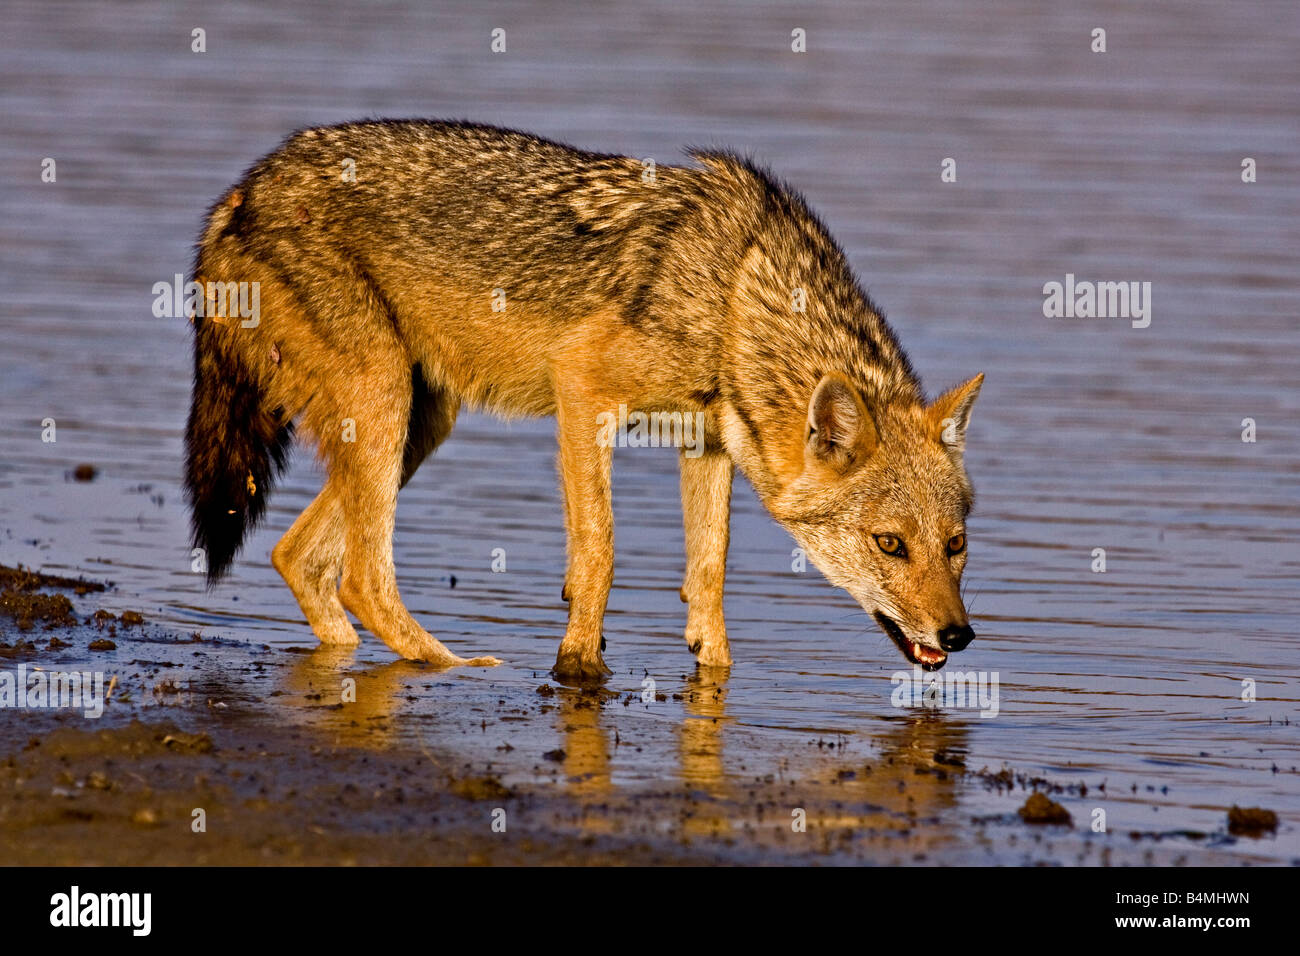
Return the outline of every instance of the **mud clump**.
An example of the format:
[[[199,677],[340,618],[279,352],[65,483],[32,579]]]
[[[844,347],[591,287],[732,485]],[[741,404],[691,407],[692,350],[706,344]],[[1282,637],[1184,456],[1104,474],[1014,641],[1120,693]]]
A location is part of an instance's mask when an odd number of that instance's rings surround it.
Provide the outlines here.
[[[88,649],[92,651],[106,651],[115,650],[117,646],[113,641],[105,638],[101,638],[93,641],[88,644]]]
[[[63,588],[72,590],[78,595],[94,592],[101,592],[106,589],[103,584],[86,580],[82,578],[72,578],[50,575],[25,569],[21,565],[15,568],[0,564],[0,589],[27,592],[43,589]]]
[[[500,800],[507,799],[513,796],[513,792],[503,784],[498,778],[490,776],[470,777],[452,781],[449,788],[452,793],[465,799],[474,800]]]
[[[149,827],[157,826],[160,822],[159,814],[153,808],[145,807],[136,811],[132,816],[132,823],[138,826]]]
[[[88,581],[43,574],[20,567],[16,568],[0,565],[0,613],[14,620],[20,630],[31,630],[39,621],[48,628],[75,626],[78,622],[74,616],[71,602],[65,594],[46,594],[40,592],[55,589],[70,589],[80,596],[92,591],[104,591],[104,585]]]
[[[34,738],[48,759],[56,759],[62,762],[88,757],[111,764],[114,759],[153,757],[167,752],[195,754],[211,752],[214,748],[208,734],[185,732],[172,723],[147,724],[136,719],[125,726],[113,729],[86,731],[71,727],[61,727],[50,732],[42,739]]]
[[[194,734],[178,731],[174,731],[163,736],[161,742],[169,750],[186,753],[207,753],[213,751],[213,744],[207,734],[201,733]]]
[[[1017,812],[1024,822],[1032,824],[1072,824],[1072,818],[1069,812],[1060,804],[1053,801],[1042,793],[1035,792],[1028,798],[1026,802]]]
[[[1244,808],[1233,805],[1228,812],[1228,829],[1230,834],[1239,835],[1258,836],[1265,832],[1275,832],[1278,825],[1278,817],[1275,811],[1257,807]]]
[[[0,592],[0,611],[14,620],[20,630],[31,630],[37,622],[44,622],[47,627],[74,626],[77,622],[72,612],[73,608],[69,599],[61,594],[48,595],[7,589]]]

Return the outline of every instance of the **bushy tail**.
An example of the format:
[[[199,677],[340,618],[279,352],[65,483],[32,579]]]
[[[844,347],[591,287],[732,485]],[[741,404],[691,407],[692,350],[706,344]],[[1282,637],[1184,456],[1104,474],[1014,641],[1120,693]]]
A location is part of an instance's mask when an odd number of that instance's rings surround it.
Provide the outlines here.
[[[186,433],[186,489],[190,506],[194,546],[205,551],[209,587],[227,571],[248,530],[262,517],[274,480],[284,469],[292,436],[292,425],[280,421],[280,410],[264,408],[265,394],[239,359],[226,348],[230,341],[221,329],[202,317],[195,318],[193,395]]]

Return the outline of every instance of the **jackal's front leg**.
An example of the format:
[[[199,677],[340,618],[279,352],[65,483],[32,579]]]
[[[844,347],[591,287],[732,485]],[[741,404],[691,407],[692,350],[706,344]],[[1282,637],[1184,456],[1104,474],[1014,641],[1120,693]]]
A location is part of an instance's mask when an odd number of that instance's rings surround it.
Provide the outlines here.
[[[729,513],[734,464],[725,453],[711,452],[692,458],[683,451],[680,457],[683,510],[687,564],[681,599],[688,604],[688,618],[685,636],[688,647],[703,665],[726,666],[732,663],[723,615],[723,597],[726,561],[729,544]]]
[[[599,440],[601,429],[596,418],[601,411],[585,396],[566,396],[562,390],[557,396],[557,413],[559,449],[558,462],[564,496],[568,543],[568,564],[565,589],[569,605],[568,627],[558,653],[554,672],[557,677],[582,680],[601,679],[610,673],[601,656],[603,619],[613,576],[613,521],[611,495],[611,447]]]

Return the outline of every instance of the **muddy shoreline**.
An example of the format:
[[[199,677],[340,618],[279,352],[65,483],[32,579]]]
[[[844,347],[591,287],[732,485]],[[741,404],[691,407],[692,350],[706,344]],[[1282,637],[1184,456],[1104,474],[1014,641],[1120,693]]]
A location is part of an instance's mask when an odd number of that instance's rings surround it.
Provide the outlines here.
[[[724,679],[699,674],[684,695],[690,718],[679,727],[637,715],[653,707],[631,692],[561,686],[543,674],[527,687],[497,682],[483,672],[440,672],[407,661],[366,665],[348,651],[278,647],[156,629],[137,612],[116,614],[97,606],[102,588],[95,582],[37,576],[0,570],[0,672],[99,674],[106,695],[99,718],[70,707],[28,706],[0,720],[0,858],[12,865],[521,864],[1063,864],[1242,863],[1253,857],[1226,828],[1216,833],[1169,831],[1091,833],[1077,807],[1089,797],[1087,785],[1003,768],[968,768],[960,751],[946,746],[943,721],[920,716],[900,719],[895,744],[867,762],[842,740],[811,738],[774,761],[755,759],[751,774],[723,772],[720,757]],[[611,754],[673,753],[676,766],[625,780],[611,770]],[[975,816],[961,806],[969,792],[1006,810]],[[552,728],[560,746],[542,750],[533,742]],[[1075,804],[1074,818],[1058,801]]]

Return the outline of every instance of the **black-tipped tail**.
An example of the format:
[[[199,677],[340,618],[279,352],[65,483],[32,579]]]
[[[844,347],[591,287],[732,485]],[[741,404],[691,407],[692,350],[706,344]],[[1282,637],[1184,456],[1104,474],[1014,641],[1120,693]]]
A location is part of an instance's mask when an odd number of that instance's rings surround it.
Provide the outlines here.
[[[264,408],[264,393],[237,357],[225,350],[224,331],[197,317],[192,404],[186,431],[186,490],[190,505],[194,546],[205,551],[209,587],[227,571],[248,532],[264,514],[267,498],[274,482],[285,466],[293,427],[280,421],[280,410]]]

